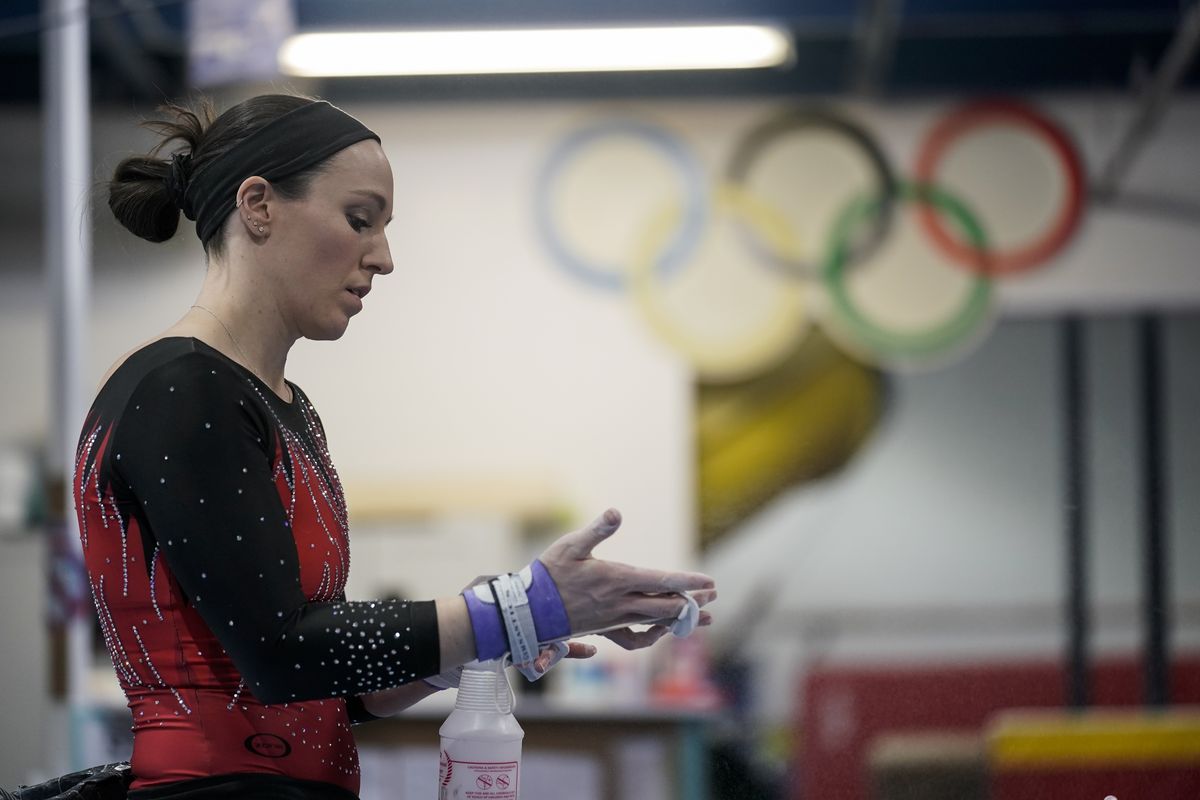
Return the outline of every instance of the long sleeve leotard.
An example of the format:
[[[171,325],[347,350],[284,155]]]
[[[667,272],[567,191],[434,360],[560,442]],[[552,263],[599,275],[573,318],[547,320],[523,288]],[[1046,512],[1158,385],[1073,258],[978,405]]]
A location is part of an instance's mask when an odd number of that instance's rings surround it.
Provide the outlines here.
[[[343,593],[349,567],[347,507],[317,413],[303,392],[291,383],[292,402],[285,402],[251,373],[197,339],[167,337],[131,354],[101,389],[87,418],[78,447],[74,488],[87,574],[106,645],[133,716],[135,789],[263,780],[315,789],[313,796],[348,797],[358,793],[358,763],[347,709],[359,695],[438,673],[438,632],[434,603],[397,601],[348,602]]]

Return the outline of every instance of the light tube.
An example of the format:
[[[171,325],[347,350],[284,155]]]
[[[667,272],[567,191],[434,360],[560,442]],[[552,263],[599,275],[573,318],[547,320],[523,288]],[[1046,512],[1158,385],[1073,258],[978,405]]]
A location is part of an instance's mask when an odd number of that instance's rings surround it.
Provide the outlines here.
[[[316,77],[473,74],[732,69],[762,68],[783,64],[793,56],[789,34],[777,27],[757,25],[684,26],[511,30],[315,32],[298,34],[285,41],[278,53],[278,65],[285,74]]]

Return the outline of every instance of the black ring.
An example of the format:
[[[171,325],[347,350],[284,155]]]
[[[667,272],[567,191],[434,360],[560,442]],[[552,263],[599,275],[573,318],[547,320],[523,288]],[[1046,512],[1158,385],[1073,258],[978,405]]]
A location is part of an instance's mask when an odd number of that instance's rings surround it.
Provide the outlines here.
[[[860,263],[881,244],[890,229],[899,189],[897,180],[885,154],[875,139],[861,125],[839,112],[824,106],[803,106],[788,109],[769,118],[752,128],[736,147],[726,170],[726,179],[732,184],[743,186],[754,162],[774,140],[793,131],[814,128],[829,130],[847,139],[864,154],[877,179],[879,210],[868,229],[850,247],[847,264]],[[755,235],[753,231],[739,224],[739,230],[753,251],[774,268],[794,277],[817,278],[822,274],[824,259],[817,257],[810,260],[788,258],[779,254]]]

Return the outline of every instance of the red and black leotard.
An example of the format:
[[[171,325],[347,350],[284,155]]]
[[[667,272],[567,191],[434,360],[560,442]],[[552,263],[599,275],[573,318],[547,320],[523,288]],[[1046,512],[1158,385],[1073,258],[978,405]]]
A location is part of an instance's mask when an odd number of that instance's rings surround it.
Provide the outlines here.
[[[132,354],[102,387],[86,420],[77,453],[74,488],[87,572],[104,638],[133,717],[135,790],[145,797],[192,797],[208,788],[248,796],[265,783],[271,797],[351,797],[359,785],[357,752],[349,728],[359,695],[438,673],[438,630],[433,602],[347,602],[343,593],[349,565],[346,504],[317,413],[302,391],[292,384],[293,402],[285,402],[251,373],[197,339],[167,337]]]

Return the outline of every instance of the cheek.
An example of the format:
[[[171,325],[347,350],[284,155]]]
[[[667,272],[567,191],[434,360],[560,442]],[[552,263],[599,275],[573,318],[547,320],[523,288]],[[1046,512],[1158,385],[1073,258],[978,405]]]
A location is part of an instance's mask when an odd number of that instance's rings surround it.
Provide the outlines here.
[[[326,283],[335,280],[344,281],[346,270],[345,266],[348,259],[347,248],[330,237],[317,242],[312,252],[312,262],[313,274]]]
[[[331,223],[314,220],[301,241],[302,251],[296,254],[303,280],[312,284],[324,284],[334,281],[341,282],[346,279],[347,265],[353,261],[356,243],[354,232],[345,223],[338,220]]]
[[[319,266],[323,267],[334,261],[345,261],[353,256],[353,250],[355,243],[355,233],[344,220],[340,218],[328,224],[318,227],[314,227],[314,232],[319,232],[313,239],[313,257],[319,259]]]

